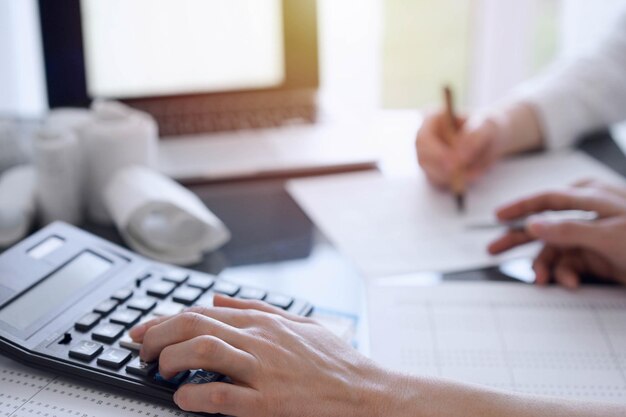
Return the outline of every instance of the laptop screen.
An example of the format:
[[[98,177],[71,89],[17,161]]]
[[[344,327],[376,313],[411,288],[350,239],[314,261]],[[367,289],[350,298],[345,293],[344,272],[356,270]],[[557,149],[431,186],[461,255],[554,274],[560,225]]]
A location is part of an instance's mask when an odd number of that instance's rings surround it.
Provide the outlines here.
[[[57,0],[53,1],[39,0],[39,4],[49,104],[51,108],[66,106],[86,106],[95,98],[127,99],[132,101],[174,99],[193,96],[207,99],[244,92],[273,93],[317,90],[319,84],[316,0]]]
[[[277,87],[285,81],[285,70],[282,17],[283,9],[281,0],[81,0],[81,14],[87,90],[91,97],[131,98]]]

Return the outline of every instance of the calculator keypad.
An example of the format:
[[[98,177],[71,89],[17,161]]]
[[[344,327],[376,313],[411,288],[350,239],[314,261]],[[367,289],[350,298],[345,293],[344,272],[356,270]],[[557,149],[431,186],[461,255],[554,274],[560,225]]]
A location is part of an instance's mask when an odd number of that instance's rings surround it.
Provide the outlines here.
[[[90,362],[91,366],[105,368],[110,372],[115,372],[130,378],[143,380],[147,385],[155,385],[173,390],[182,384],[191,383],[204,383],[225,380],[221,374],[202,370],[184,371],[167,381],[159,375],[157,362],[147,363],[140,360],[138,354],[142,344],[133,341],[126,331],[134,325],[157,317],[176,315],[191,305],[211,307],[214,294],[219,293],[244,299],[263,300],[287,310],[292,306],[297,310],[307,304],[294,305],[294,298],[270,293],[257,289],[244,287],[217,279],[212,274],[190,273],[173,269],[164,273],[146,273],[139,276],[133,283],[135,288],[122,288],[112,294],[110,299],[102,301],[90,312],[79,318],[74,324],[77,334],[68,351],[69,357],[84,362]]]

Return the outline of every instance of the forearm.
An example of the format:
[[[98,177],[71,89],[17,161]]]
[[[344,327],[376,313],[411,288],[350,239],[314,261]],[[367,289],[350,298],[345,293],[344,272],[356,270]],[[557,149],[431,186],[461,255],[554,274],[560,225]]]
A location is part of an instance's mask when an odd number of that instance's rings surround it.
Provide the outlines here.
[[[552,417],[616,417],[626,415],[626,406],[573,401],[568,400],[517,394],[485,388],[478,386],[462,384],[446,380],[403,376],[397,378],[396,386],[397,398],[390,415],[412,417],[455,417],[459,416],[474,417],[535,417],[539,416]]]

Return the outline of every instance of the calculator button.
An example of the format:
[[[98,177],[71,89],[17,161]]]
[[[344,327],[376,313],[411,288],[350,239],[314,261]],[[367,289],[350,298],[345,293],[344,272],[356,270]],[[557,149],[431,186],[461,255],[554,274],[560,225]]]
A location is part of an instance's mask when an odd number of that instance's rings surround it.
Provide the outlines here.
[[[161,385],[164,385],[168,387],[174,388],[178,388],[183,382],[187,377],[189,375],[189,371],[183,371],[167,380],[162,377],[160,373],[157,372],[154,377],[154,381]]]
[[[288,309],[291,305],[293,302],[293,298],[291,297],[286,296],[278,294],[269,294],[265,300],[265,302],[266,302],[275,306],[284,309]]]
[[[242,288],[238,294],[237,295],[238,298],[252,300],[262,300],[266,297],[266,292],[262,290],[251,288]]]
[[[186,272],[181,270],[173,270],[169,271],[165,274],[164,275],[162,279],[166,281],[172,282],[178,284],[180,284],[186,281],[189,276],[190,275]]]
[[[131,358],[131,352],[125,349],[109,348],[97,359],[97,364],[101,366],[114,369],[118,369]]]
[[[188,384],[202,384],[220,381],[223,377],[223,375],[213,372],[206,371],[202,370],[193,371],[185,381],[183,381],[181,385]]]
[[[152,284],[146,291],[148,295],[153,296],[160,298],[164,298],[171,294],[177,286],[175,283],[166,281],[159,281]]]
[[[117,307],[118,303],[116,300],[106,300],[102,302],[95,307],[93,311],[97,313],[99,313],[104,316],[110,314]]]
[[[110,297],[113,299],[118,301],[119,302],[123,302],[127,300],[133,295],[133,291],[130,289],[121,289],[117,291]]]
[[[131,309],[138,310],[144,313],[148,312],[156,305],[156,301],[152,298],[146,297],[138,297],[132,299],[127,303],[127,307]]]
[[[240,287],[237,285],[230,283],[222,281],[217,281],[213,287],[213,291],[216,292],[231,296],[233,296],[238,292]]]
[[[102,316],[100,314],[92,312],[87,314],[80,319],[75,323],[75,329],[82,332],[86,332],[93,328],[100,320]]]
[[[90,361],[100,354],[104,348],[101,344],[91,341],[81,341],[69,350],[69,357],[85,361]]]
[[[201,289],[189,287],[185,286],[178,289],[173,293],[172,298],[175,302],[181,303],[183,304],[190,305],[194,302],[201,296],[203,291]]]
[[[120,337],[125,330],[125,327],[121,325],[112,323],[102,323],[95,328],[92,333],[92,339],[100,341],[107,343],[112,343]]]
[[[186,283],[189,287],[199,288],[203,290],[207,290],[215,283],[215,279],[209,276],[203,275],[192,275]]]
[[[142,361],[138,355],[125,367],[126,371],[130,374],[146,377],[151,375],[158,367],[157,362],[146,362]]]
[[[185,307],[185,306],[175,302],[164,301],[164,302],[159,303],[157,307],[151,312],[156,316],[168,316],[175,315],[181,312]]]
[[[128,309],[120,310],[113,313],[110,317],[110,321],[113,323],[120,324],[126,326],[127,328],[133,325],[138,322],[141,316],[141,311]]]
[[[134,342],[131,337],[127,334],[125,334],[118,342],[119,346],[133,351],[139,351],[141,348],[142,344],[137,342]]]

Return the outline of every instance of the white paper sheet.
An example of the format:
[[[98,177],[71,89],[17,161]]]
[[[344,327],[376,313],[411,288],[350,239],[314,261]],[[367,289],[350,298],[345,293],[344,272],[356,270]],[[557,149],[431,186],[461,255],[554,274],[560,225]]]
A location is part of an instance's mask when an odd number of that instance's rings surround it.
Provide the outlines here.
[[[372,358],[386,367],[419,375],[437,376],[519,392],[581,399],[626,403],[626,290],[615,288],[588,288],[573,292],[560,288],[541,288],[519,283],[447,283],[428,287],[396,283],[392,279],[376,280],[369,289],[370,349]]]
[[[107,390],[86,383],[82,383],[46,372],[42,372],[19,364],[5,357],[0,356],[0,415],[15,417],[38,416],[63,417],[74,417],[78,416],[93,417],[107,417],[111,416],[122,417],[191,417],[195,414],[186,413],[178,409],[144,401],[130,395],[124,395],[121,391]]]
[[[428,270],[451,271],[489,266],[514,257],[532,256],[538,248],[534,245],[516,250],[499,257],[491,257],[486,250],[487,244],[499,234],[502,230],[469,230],[467,225],[493,221],[496,207],[513,199],[544,190],[561,188],[583,178],[594,178],[606,181],[624,183],[619,175],[581,153],[571,151],[564,153],[548,154],[505,161],[495,167],[467,192],[467,212],[461,216],[456,210],[452,195],[432,187],[421,173],[405,178],[386,178],[380,173],[361,173],[310,179],[292,180],[287,189],[308,215],[337,248],[350,258],[366,277],[388,276]]]

